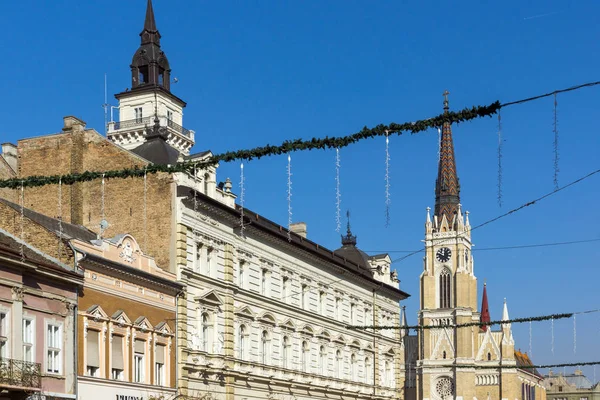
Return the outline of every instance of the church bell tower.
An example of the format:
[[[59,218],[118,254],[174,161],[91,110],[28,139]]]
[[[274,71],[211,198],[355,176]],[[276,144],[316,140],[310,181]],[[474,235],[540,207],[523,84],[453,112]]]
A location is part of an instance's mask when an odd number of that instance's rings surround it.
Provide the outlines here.
[[[420,277],[420,298],[419,325],[428,326],[440,326],[440,328],[419,330],[419,347],[418,378],[417,389],[419,393],[417,398],[443,400],[450,398],[471,400],[475,396],[474,380],[474,370],[451,367],[458,364],[472,364],[475,357],[475,340],[479,327],[459,329],[445,326],[479,321],[479,314],[477,310],[477,282],[473,268],[473,258],[471,254],[471,238],[468,212],[463,215],[460,202],[460,187],[456,166],[451,126],[450,122],[444,122],[441,134],[438,172],[435,187],[435,205],[432,217],[428,207],[425,226],[425,253],[423,271]],[[444,114],[449,112],[448,91],[444,95]]]
[[[111,121],[108,125],[108,139],[129,150],[133,150],[143,144],[157,125],[164,127],[163,131],[167,143],[183,155],[188,155],[195,142],[195,132],[183,127],[183,109],[187,104],[171,92],[171,68],[166,55],[161,48],[161,36],[157,28],[152,0],[148,0],[143,30],[140,34],[141,41],[140,46],[134,53],[130,67],[131,71],[131,88],[114,96],[119,102],[119,121]]]

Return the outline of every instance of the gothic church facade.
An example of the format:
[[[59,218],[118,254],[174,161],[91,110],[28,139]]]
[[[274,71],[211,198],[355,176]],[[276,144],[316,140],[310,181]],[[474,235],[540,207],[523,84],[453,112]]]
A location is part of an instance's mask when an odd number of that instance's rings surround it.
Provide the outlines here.
[[[420,276],[420,308],[418,312],[418,325],[440,327],[420,330],[414,337],[403,330],[402,350],[406,361],[404,370],[406,399],[431,400],[455,399],[460,400],[545,400],[545,391],[541,385],[542,377],[535,369],[529,368],[532,364],[527,354],[515,352],[515,345],[510,322],[500,325],[499,329],[481,323],[490,322],[486,287],[484,285],[481,311],[478,310],[477,281],[474,271],[474,259],[472,253],[471,227],[468,212],[463,213],[460,202],[460,188],[455,159],[451,125],[447,121],[442,127],[438,173],[435,188],[435,208],[432,216],[428,207],[425,225],[425,255],[423,259],[423,270]],[[505,300],[502,316],[502,321],[509,321],[508,307]],[[444,112],[448,113],[448,92],[444,92]],[[402,325],[406,326],[406,313],[403,312]],[[456,327],[452,325],[473,324],[476,326]]]

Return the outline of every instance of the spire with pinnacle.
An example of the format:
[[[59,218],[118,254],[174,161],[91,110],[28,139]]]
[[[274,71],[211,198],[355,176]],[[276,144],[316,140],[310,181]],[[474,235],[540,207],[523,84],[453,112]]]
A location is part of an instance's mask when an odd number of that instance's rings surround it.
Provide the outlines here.
[[[485,282],[484,284],[483,295],[481,308],[480,321],[482,323],[489,323],[491,320],[489,310],[487,292],[487,286]],[[480,327],[483,332],[487,331],[489,327],[488,325],[481,325]]]
[[[357,239],[355,235],[352,235],[350,223],[350,211],[348,210],[346,214],[347,214],[347,234],[346,236],[342,236],[342,245],[345,246],[356,246],[357,242]]]
[[[436,182],[435,195],[435,205],[434,216],[435,214],[440,222],[444,214],[450,224],[455,216],[458,212],[458,207],[460,200],[460,187],[456,169],[451,126],[450,122],[444,122],[439,146],[440,156],[438,168],[438,174]],[[449,106],[448,97],[449,93],[447,90],[443,93],[444,99],[444,114],[448,114],[449,110]]]
[[[144,26],[140,34],[141,40],[141,44],[133,57],[131,66],[132,74],[132,90],[138,88],[161,88],[170,91],[170,66],[166,56],[160,47],[160,42],[161,36],[157,28],[153,7],[152,0],[148,0],[147,5]]]

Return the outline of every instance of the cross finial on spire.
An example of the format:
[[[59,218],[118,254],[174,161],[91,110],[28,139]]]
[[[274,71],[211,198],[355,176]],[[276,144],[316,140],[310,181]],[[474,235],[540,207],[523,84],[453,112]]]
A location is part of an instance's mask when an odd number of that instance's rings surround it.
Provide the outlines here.
[[[351,233],[350,216],[350,212],[348,209],[346,214],[347,216],[347,233],[350,237]]]
[[[451,93],[447,90],[446,89],[443,93],[444,99],[444,110],[447,111],[449,110],[449,106],[448,95]]]

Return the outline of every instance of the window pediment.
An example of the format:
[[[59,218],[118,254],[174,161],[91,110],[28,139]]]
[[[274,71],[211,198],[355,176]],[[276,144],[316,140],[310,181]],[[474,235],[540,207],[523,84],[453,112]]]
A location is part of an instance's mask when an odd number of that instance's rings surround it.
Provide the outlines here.
[[[97,321],[108,321],[109,319],[108,315],[104,311],[99,305],[94,305],[89,308],[86,311],[88,318]]]
[[[206,305],[213,307],[221,307],[224,303],[221,297],[212,289],[207,289],[202,293],[194,298],[195,301],[201,304]]]
[[[145,331],[149,331],[153,329],[152,325],[149,321],[145,316],[140,316],[134,323],[134,327],[139,330]]]

